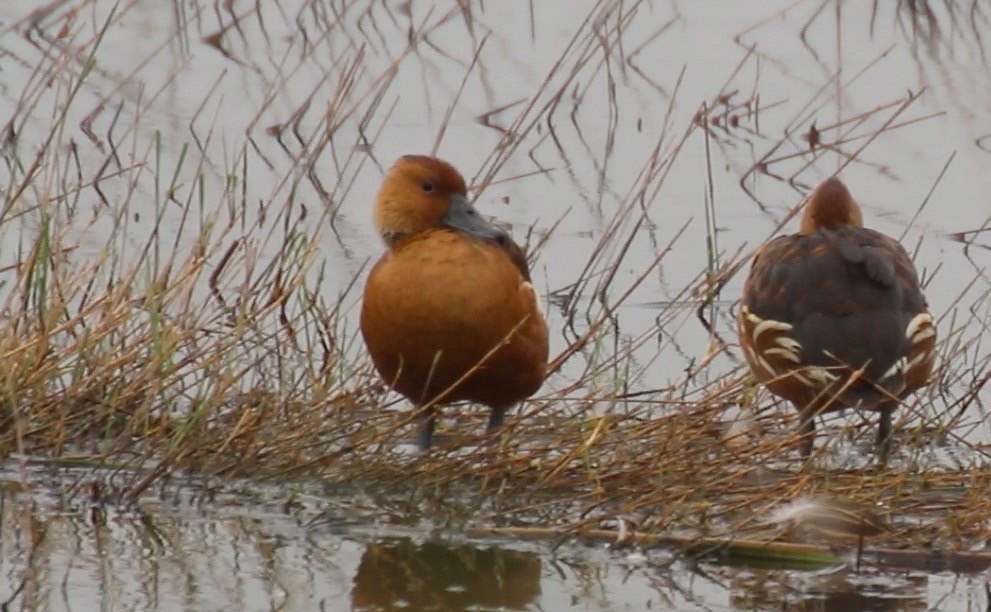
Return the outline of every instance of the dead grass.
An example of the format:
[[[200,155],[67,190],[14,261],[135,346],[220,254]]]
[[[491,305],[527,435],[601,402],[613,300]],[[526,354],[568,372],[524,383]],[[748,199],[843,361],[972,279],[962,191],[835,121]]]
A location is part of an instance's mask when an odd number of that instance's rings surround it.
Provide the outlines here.
[[[104,501],[134,501],[165,479],[193,474],[214,482],[235,479],[358,484],[402,500],[405,515],[443,510],[477,525],[538,525],[578,534],[627,516],[645,533],[746,534],[764,510],[801,495],[823,491],[883,508],[898,524],[891,545],[960,547],[990,537],[987,452],[970,433],[984,422],[983,390],[989,376],[989,354],[982,340],[988,324],[988,280],[980,264],[940,320],[941,356],[934,384],[898,412],[898,457],[886,470],[865,469],[866,457],[833,448],[849,436],[866,445],[874,433],[853,418],[819,432],[820,457],[802,469],[788,439],[796,415],[758,392],[755,422],[763,430],[728,443],[725,434],[742,405],[756,401],[731,333],[733,292],[753,246],[718,238],[721,197],[712,189],[712,174],[728,166],[758,209],[769,212],[756,180],[794,186],[793,204],[826,164],[873,166],[869,154],[891,134],[934,116],[916,108],[920,92],[897,94],[865,111],[818,125],[815,117],[869,70],[833,77],[789,119],[776,114],[795,105],[760,98],[758,81],[744,87],[743,69],[759,58],[754,49],[686,122],[670,110],[683,103],[682,77],[660,88],[668,108],[644,157],[619,158],[620,100],[606,95],[606,136],[585,137],[582,100],[645,76],[636,59],[641,48],[623,34],[642,8],[638,3],[598,2],[528,99],[496,108],[483,120],[501,135],[473,181],[479,192],[501,177],[507,160],[529,156],[541,175],[552,171],[538,160],[552,149],[564,160],[585,155],[620,204],[610,210],[601,194],[588,205],[608,211],[576,278],[552,279],[547,291],[565,347],[553,361],[554,376],[541,394],[527,402],[498,449],[460,440],[451,449],[416,458],[394,450],[410,433],[407,405],[386,394],[362,353],[353,318],[365,267],[344,268],[326,251],[328,229],[342,256],[351,220],[340,212],[366,162],[382,167],[373,147],[403,99],[390,92],[404,59],[421,54],[445,55],[431,37],[443,27],[463,27],[472,43],[467,56],[447,58],[474,79],[485,36],[462,5],[414,16],[373,4],[347,3],[349,14],[319,14],[324,29],[272,60],[278,80],[263,80],[245,141],[231,143],[219,129],[227,103],[208,89],[188,123],[172,133],[145,130],[156,100],[185,67],[183,59],[157,89],[135,89],[99,61],[106,38],[135,5],[120,3],[112,13],[84,0],[49,5],[11,26],[5,36],[25,38],[9,49],[27,75],[26,85],[4,119],[0,291],[0,447],[10,459],[39,457],[93,469],[79,487],[98,479]],[[682,227],[658,240],[653,232],[665,219],[653,206],[686,146],[705,146],[706,269],[657,307],[656,325],[631,335],[619,315],[635,296],[649,293],[660,268],[688,244]],[[176,15],[178,33],[166,43],[184,48],[200,37],[235,65],[251,68],[244,29],[268,41],[258,4],[242,9],[219,3]],[[264,127],[278,91],[313,64],[326,68],[282,122]],[[444,419],[461,433],[481,430],[481,411],[448,407]],[[704,327],[704,347],[679,346],[679,330]],[[689,356],[666,380],[658,380],[658,365],[678,353]],[[633,170],[630,185],[608,184],[609,173],[620,162]],[[553,233],[531,230],[534,247],[553,248]],[[372,54],[391,58],[378,74],[363,68]],[[98,76],[119,86],[94,92],[87,84]],[[655,249],[647,259],[635,254],[644,237]],[[462,90],[433,102],[453,109]],[[663,23],[639,42],[644,46],[668,29]],[[776,219],[778,229],[788,227],[797,207]],[[401,46],[381,31],[407,31]],[[325,10],[314,3],[287,21]],[[754,152],[749,165],[740,165],[740,148]],[[434,148],[452,133],[445,120]],[[783,136],[760,126],[784,125]]]

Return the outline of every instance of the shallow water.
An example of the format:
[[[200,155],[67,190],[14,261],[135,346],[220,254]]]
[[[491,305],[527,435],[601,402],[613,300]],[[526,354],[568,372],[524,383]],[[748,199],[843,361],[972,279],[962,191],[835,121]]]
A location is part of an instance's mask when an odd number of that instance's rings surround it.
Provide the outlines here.
[[[533,277],[550,306],[553,354],[575,337],[557,297],[582,275],[594,247],[614,222],[619,228],[615,246],[631,237],[628,255],[592,262],[592,286],[578,297],[576,327],[581,331],[597,280],[615,269],[607,294],[616,299],[646,271],[647,278],[618,310],[617,347],[643,340],[623,376],[630,389],[662,387],[707,352],[709,333],[694,317],[698,299],[682,293],[708,266],[706,198],[710,197],[721,258],[764,241],[811,185],[838,169],[865,208],[869,225],[903,238],[926,279],[931,307],[965,344],[961,361],[983,370],[989,238],[983,233],[969,250],[949,235],[981,228],[991,215],[986,195],[991,189],[991,80],[983,38],[990,17],[979,4],[932,4],[933,15],[911,12],[912,3],[781,1],[759,3],[510,1],[478,3],[360,2],[163,3],[148,0],[121,4],[95,47],[114,5],[109,2],[4,3],[0,8],[0,116],[19,137],[4,140],[0,185],[25,170],[66,100],[73,99],[56,145],[76,152],[83,189],[55,193],[45,186],[74,181],[75,166],[42,168],[41,179],[16,202],[17,212],[50,205],[81,259],[97,255],[123,223],[122,255],[139,252],[155,231],[174,236],[177,252],[193,249],[204,226],[238,221],[210,238],[220,244],[243,238],[251,247],[243,266],[262,266],[278,249],[284,201],[309,211],[304,224],[320,248],[324,297],[331,302],[382,248],[371,226],[368,209],[384,168],[403,153],[432,151],[455,162],[476,185],[497,168],[477,202],[482,211],[510,224],[516,237],[551,235],[537,256]],[[343,609],[361,604],[410,609],[781,609],[982,609],[988,605],[984,577],[872,572],[807,572],[652,564],[597,548],[477,541],[352,513],[350,496],[315,495],[303,511],[280,512],[286,492],[238,492],[196,504],[184,496],[126,511],[65,504],[59,471],[14,470],[3,497],[1,597],[24,609],[215,609],[227,602],[249,609]],[[35,232],[38,219],[28,213],[3,229],[0,267],[20,260],[17,231]],[[731,306],[743,284],[739,274],[727,284],[714,309],[717,332],[732,338]],[[548,382],[548,390],[563,388],[600,356],[589,351]],[[308,520],[336,504],[347,508],[338,527]],[[59,77],[42,86],[36,66],[61,63]],[[719,356],[705,374],[715,378],[736,364]],[[674,251],[648,272],[650,260],[672,240]],[[693,117],[706,111],[711,131],[694,128]],[[967,430],[968,439],[988,440],[987,426]],[[807,141],[813,124],[822,136],[814,152]],[[77,92],[68,77],[89,74]],[[500,142],[518,117],[512,142]]]
[[[525,542],[503,539],[472,540],[429,523],[398,525],[368,504],[369,498],[356,489],[340,496],[325,491],[287,490],[246,483],[243,489],[194,482],[170,484],[126,509],[94,499],[86,484],[98,473],[47,467],[29,462],[7,471],[0,501],[0,535],[4,558],[0,574],[0,600],[17,609],[72,610],[105,609],[210,610],[233,607],[246,610],[564,610],[753,610],[762,609],[829,610],[842,608],[864,610],[983,609],[988,603],[984,577],[843,567],[810,571],[686,562],[663,550],[616,550],[571,542]],[[34,482],[34,490],[23,490],[22,482]]]

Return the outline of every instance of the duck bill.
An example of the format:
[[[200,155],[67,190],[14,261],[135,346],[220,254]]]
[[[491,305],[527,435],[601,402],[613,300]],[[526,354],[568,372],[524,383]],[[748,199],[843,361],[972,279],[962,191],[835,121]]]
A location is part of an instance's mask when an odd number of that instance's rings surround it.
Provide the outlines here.
[[[487,240],[499,240],[507,237],[506,232],[500,228],[482,218],[475,208],[464,195],[457,194],[451,196],[447,213],[442,217],[441,221],[444,226]]]

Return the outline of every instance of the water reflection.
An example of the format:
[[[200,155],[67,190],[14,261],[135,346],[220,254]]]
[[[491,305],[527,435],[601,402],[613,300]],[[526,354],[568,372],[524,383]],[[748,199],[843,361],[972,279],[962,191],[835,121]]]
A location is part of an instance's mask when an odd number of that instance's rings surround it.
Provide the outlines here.
[[[418,545],[409,539],[380,540],[367,546],[355,575],[351,598],[354,608],[361,610],[454,610],[471,608],[523,610],[540,596],[541,560],[535,553],[495,547],[480,547],[469,544],[451,545],[429,542]]]
[[[763,609],[806,611],[854,610],[914,612],[927,609],[927,577],[918,575],[905,575],[883,574],[866,570],[860,573],[843,569],[827,573],[761,572],[745,572],[732,580],[730,601],[734,609],[746,610]]]
[[[646,609],[709,610],[919,610],[935,604],[938,609],[983,608],[985,604],[984,577],[909,571],[884,573],[870,568],[815,572],[705,564],[696,569],[677,563],[632,561],[625,552],[562,543],[556,550],[506,542],[423,541],[427,534],[408,527],[392,529],[346,509],[354,505],[352,498],[314,500],[287,510],[276,489],[219,493],[212,503],[190,503],[189,490],[173,490],[161,498],[141,500],[135,510],[66,502],[64,494],[75,486],[60,475],[49,475],[23,487],[15,484],[0,490],[0,607],[23,610],[133,609],[138,610],[520,610],[642,610]],[[329,507],[339,509],[344,529],[312,522]]]

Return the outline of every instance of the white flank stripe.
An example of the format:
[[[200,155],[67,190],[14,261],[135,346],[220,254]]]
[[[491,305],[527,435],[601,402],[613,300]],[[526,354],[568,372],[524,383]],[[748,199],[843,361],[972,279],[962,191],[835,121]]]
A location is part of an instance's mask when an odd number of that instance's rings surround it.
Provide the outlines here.
[[[916,355],[907,363],[906,368],[906,372],[913,369],[922,363],[927,361],[931,361],[935,356],[933,352],[924,352]]]
[[[912,343],[918,343],[935,336],[936,332],[935,328],[931,326],[926,326],[921,329],[911,336]]]
[[[763,354],[768,355],[776,355],[797,364],[802,363],[797,353],[786,348],[771,348],[763,351]]]
[[[882,376],[880,380],[883,380],[896,375],[900,373],[904,373],[908,368],[908,363],[905,357],[902,357],[895,362]]]
[[[839,379],[839,376],[824,368],[818,367],[811,367],[806,370],[808,377],[822,384],[828,384]]]
[[[908,325],[905,332],[906,338],[912,339],[920,330],[924,326],[932,327],[933,323],[933,318],[928,312],[924,312],[915,316]]]
[[[793,338],[789,336],[781,336],[774,340],[778,345],[784,348],[797,354],[799,351],[800,353],[802,347],[800,343]]]
[[[793,325],[773,320],[762,320],[754,327],[753,338],[755,345],[760,337],[760,335],[768,331],[784,331],[786,332],[792,330]]]

